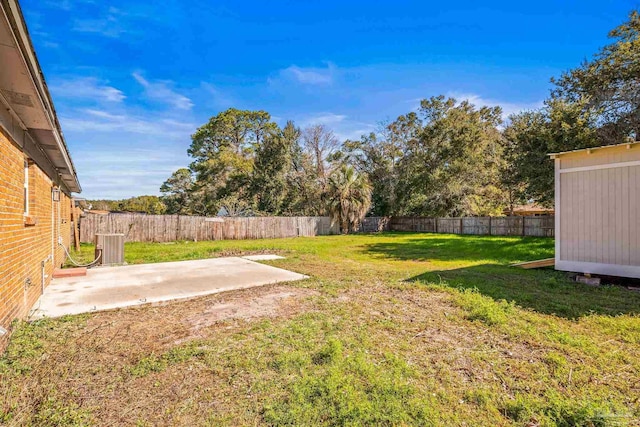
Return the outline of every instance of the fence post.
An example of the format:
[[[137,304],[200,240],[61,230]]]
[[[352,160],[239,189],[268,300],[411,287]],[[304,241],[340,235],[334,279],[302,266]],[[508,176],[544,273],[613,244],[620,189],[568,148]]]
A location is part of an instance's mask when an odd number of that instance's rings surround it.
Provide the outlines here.
[[[435,221],[435,233],[438,233],[438,219],[436,216]]]
[[[463,217],[460,217],[460,230],[459,234],[463,235]]]
[[[526,219],[527,218],[526,216],[522,216],[522,235],[523,237],[526,236],[526,227],[525,229]]]
[[[492,216],[489,216],[489,234],[491,237],[492,233]]]

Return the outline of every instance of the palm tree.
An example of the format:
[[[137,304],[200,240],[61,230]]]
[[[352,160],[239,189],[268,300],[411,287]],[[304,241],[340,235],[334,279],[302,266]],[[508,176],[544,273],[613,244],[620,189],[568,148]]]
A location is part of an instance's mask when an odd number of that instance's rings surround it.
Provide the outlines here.
[[[357,230],[360,222],[369,210],[371,203],[372,188],[366,176],[357,172],[352,166],[345,165],[335,170],[329,177],[326,191],[324,195],[324,199],[332,221],[332,225],[338,222],[342,233],[348,233]]]

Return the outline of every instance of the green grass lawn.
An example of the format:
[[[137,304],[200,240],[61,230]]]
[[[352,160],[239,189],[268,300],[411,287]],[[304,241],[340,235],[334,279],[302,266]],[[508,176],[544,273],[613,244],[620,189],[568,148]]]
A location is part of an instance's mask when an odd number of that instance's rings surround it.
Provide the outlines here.
[[[269,264],[310,275],[312,279],[287,285],[274,285],[167,304],[18,324],[0,366],[0,423],[23,425],[466,425],[575,426],[640,425],[640,294],[617,286],[591,287],[570,282],[565,274],[551,270],[522,270],[509,267],[509,263],[553,257],[553,239],[486,237],[402,233],[268,240],[154,244],[131,243],[126,246],[127,263],[159,262],[269,252],[287,257]],[[87,244],[76,257],[91,261],[93,248]],[[262,308],[253,315],[236,315],[246,308]]]

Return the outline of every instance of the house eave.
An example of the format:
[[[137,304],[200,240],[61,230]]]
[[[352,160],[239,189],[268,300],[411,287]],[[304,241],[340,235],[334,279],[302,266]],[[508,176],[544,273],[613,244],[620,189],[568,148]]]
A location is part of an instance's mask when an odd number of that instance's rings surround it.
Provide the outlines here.
[[[0,0],[0,61],[4,64],[0,69],[0,103],[5,111],[2,124],[12,135],[14,139],[55,182],[72,192],[81,192],[81,187],[72,161],[41,69],[38,61],[19,5],[16,0]]]

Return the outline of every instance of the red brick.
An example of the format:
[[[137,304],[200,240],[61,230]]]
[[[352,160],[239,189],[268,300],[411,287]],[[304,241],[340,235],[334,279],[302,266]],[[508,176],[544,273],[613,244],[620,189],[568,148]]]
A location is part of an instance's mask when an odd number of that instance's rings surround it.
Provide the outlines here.
[[[0,127],[0,326],[8,330],[12,321],[16,318],[26,318],[30,309],[41,294],[43,288],[49,285],[54,269],[62,266],[65,260],[65,253],[58,243],[58,236],[62,236],[63,242],[68,249],[71,239],[71,200],[69,194],[61,192],[60,202],[52,202],[51,191],[56,184],[34,163],[30,162],[29,171],[29,215],[35,219],[35,225],[25,225],[23,205],[24,153]],[[0,337],[0,351],[5,347],[8,336]],[[43,283],[42,276],[42,263],[45,259],[45,278]]]

